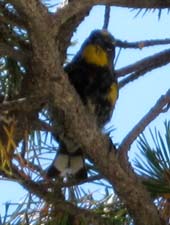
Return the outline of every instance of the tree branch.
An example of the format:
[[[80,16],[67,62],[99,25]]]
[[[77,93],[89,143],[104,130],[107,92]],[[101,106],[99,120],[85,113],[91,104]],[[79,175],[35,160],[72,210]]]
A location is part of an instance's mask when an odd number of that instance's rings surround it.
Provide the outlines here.
[[[125,203],[131,214],[138,225],[146,225],[144,224],[156,225],[160,224],[159,217],[155,208],[151,202],[148,194],[140,183],[138,183],[134,177],[129,177],[127,173],[122,169],[116,157],[113,152],[108,154],[110,143],[107,138],[102,135],[94,122],[95,120],[92,115],[88,115],[77,94],[69,82],[67,76],[62,70],[60,58],[60,53],[54,40],[53,31],[54,27],[49,25],[49,20],[47,19],[46,25],[44,17],[40,30],[38,26],[40,24],[34,21],[32,26],[30,22],[31,38],[34,52],[33,57],[33,65],[36,75],[36,81],[38,78],[38,88],[42,91],[46,90],[50,91],[49,100],[51,104],[51,107],[56,114],[54,112],[53,118],[56,122],[58,127],[60,124],[64,132],[73,140],[79,143],[87,154],[93,159],[96,165],[104,176],[114,185],[119,195]],[[61,125],[58,116],[58,111],[62,111],[64,115],[64,121]],[[68,21],[63,18],[62,23],[59,17],[58,23],[58,29],[60,28],[64,21]],[[43,30],[49,31],[49,35],[41,34],[42,29]],[[76,6],[72,12],[76,11],[80,3],[76,1],[77,2]],[[37,17],[41,16],[38,12],[36,16]],[[36,88],[34,85],[33,91],[34,93]],[[48,86],[49,80],[51,81],[50,86]],[[140,212],[138,209],[138,205],[140,205]],[[33,32],[36,26],[36,33]],[[40,21],[43,19],[41,18],[36,21]],[[146,205],[142,205],[144,201]],[[60,20],[61,24],[59,24]]]
[[[80,208],[71,203],[68,202],[63,199],[63,195],[61,193],[61,189],[59,184],[59,186],[55,183],[51,183],[51,185],[52,186],[48,187],[45,182],[44,184],[41,182],[36,182],[32,180],[25,174],[20,171],[14,166],[13,167],[13,175],[9,176],[10,175],[5,176],[10,178],[9,179],[17,180],[24,188],[30,192],[30,191],[34,194],[40,198],[45,200],[48,205],[52,204],[54,208],[53,214],[57,211],[63,211],[63,212],[73,216],[80,219],[80,220],[86,218],[86,222],[90,223],[96,221],[94,224],[98,225],[102,225],[106,224],[107,221],[95,212],[88,210]],[[50,191],[46,189],[50,189]],[[53,191],[51,191],[52,188]]]
[[[148,57],[145,57],[145,58],[134,63],[123,68],[116,70],[116,75],[117,77],[121,77],[130,73],[134,72],[145,71],[149,71],[155,68],[160,67],[169,63],[170,59],[170,49],[167,49]]]
[[[41,120],[38,119],[36,120],[32,123],[32,129],[35,130],[39,130],[41,131],[52,132],[53,134],[54,130],[53,126],[52,126],[45,122]]]
[[[57,23],[63,24],[64,23],[70,18],[79,13],[87,8],[91,7],[95,5],[105,5],[107,4],[113,6],[125,7],[136,8],[160,8],[168,8],[170,7],[170,3],[166,1],[162,2],[161,0],[156,0],[146,1],[148,0],[143,1],[133,0],[135,1],[123,0],[88,0],[84,1],[74,0],[65,7],[63,7],[59,13],[57,13],[59,18]]]
[[[113,151],[108,153],[110,144],[107,137],[103,136],[100,132],[96,126],[94,122],[95,120],[92,115],[88,115],[77,95],[73,89],[68,82],[67,76],[62,71],[59,66],[57,68],[57,77],[52,79],[51,87],[49,88],[50,92],[50,96],[51,102],[54,112],[53,119],[54,120],[54,115],[57,115],[57,111],[59,110],[63,111],[64,117],[64,123],[61,124],[62,128],[67,135],[79,144],[86,153],[94,162],[96,166],[100,171],[109,181],[115,188],[119,196],[125,203],[130,213],[132,214],[136,224],[140,225],[144,225],[144,221],[148,224],[156,225],[160,224],[159,217],[155,208],[151,202],[147,192],[144,189],[142,185],[138,181],[134,175],[128,173],[128,171],[125,172],[121,167]],[[59,122],[56,117],[56,122],[59,127]],[[140,211],[137,209],[140,204]],[[145,202],[145,205],[142,203]]]
[[[40,108],[40,106],[46,102],[47,102],[47,98],[43,97],[37,96],[39,97],[35,97],[21,98],[16,100],[8,101],[4,101],[4,102],[0,104],[0,110],[7,111],[5,110],[10,111],[14,111],[31,112],[33,110],[37,110],[35,109]]]
[[[75,16],[74,16],[67,20],[67,22],[62,25],[59,29],[57,36],[58,42],[59,42],[60,56],[61,63],[64,64],[66,57],[66,53],[67,49],[70,44],[70,40],[73,34],[73,33],[79,24],[84,20],[85,16],[88,16],[89,13],[91,8],[88,8],[86,9]],[[56,17],[58,17],[57,15],[56,13]]]
[[[150,110],[137,124],[128,134],[124,139],[119,147],[119,159],[123,168],[126,169],[127,169],[128,165],[128,158],[127,154],[129,150],[131,145],[134,141],[139,135],[139,134],[143,132],[147,125],[156,118],[159,114],[168,110],[170,106],[170,89],[169,89],[166,94],[162,96]]]
[[[32,21],[33,24],[34,22],[35,20],[36,22],[36,18],[40,18],[40,15],[45,14],[43,13],[47,14],[47,8],[42,4],[40,0],[31,0],[27,1],[17,0],[9,0],[7,1],[11,3],[12,4],[13,4],[16,9],[17,10],[21,13],[26,16],[26,20],[28,21],[28,19]],[[35,17],[35,18],[32,17],[36,16]],[[37,11],[37,16],[36,14]]]
[[[131,1],[127,0],[88,0],[80,2],[79,0],[72,0],[74,1],[70,1],[69,5],[71,4],[73,5],[69,8],[71,9],[75,9],[75,13],[77,11],[74,7],[77,5],[80,10],[84,7],[89,7],[93,5],[97,5],[110,4],[111,6],[115,6],[133,8],[141,8],[145,9],[148,8],[153,9],[151,8],[157,9],[155,8],[159,9],[170,8],[170,4],[169,1],[156,0],[152,0],[148,1],[147,0],[141,1],[135,0]],[[22,0],[9,0],[7,1],[12,3],[10,4],[13,4],[19,7],[20,5],[20,1],[22,4]],[[39,3],[39,1],[38,0],[34,0],[35,3],[36,1],[38,5]],[[32,2],[34,1],[32,0],[30,1]]]
[[[163,45],[170,44],[170,39],[166,38],[168,39],[161,40],[163,39],[157,40],[145,40],[136,42],[132,42],[122,41],[117,39],[115,44],[117,47],[124,48],[134,48],[141,49],[145,47],[148,47],[158,45]]]
[[[108,28],[110,16],[110,6],[108,5],[105,6],[105,11],[104,20],[103,29],[106,29],[107,31]]]
[[[170,49],[168,49],[161,52],[155,54],[151,56],[145,58],[135,63],[120,69],[116,70],[116,76],[119,77],[124,76],[130,73],[133,73],[119,82],[119,88],[121,88],[125,86],[128,83],[138,78],[144,74],[152,70],[165,65],[169,63],[170,61]]]
[[[39,1],[33,0],[28,1],[18,0],[10,0],[14,3],[23,11],[30,21],[29,22],[29,26],[30,36],[33,52],[32,64],[31,65],[34,70],[35,83],[28,90],[28,92],[32,90],[35,95],[36,91],[43,92],[46,97],[49,91],[49,99],[52,109],[57,112],[61,110],[64,115],[64,123],[61,125],[65,133],[73,140],[80,144],[85,153],[91,158],[104,176],[112,183],[120,197],[124,202],[137,225],[160,225],[160,221],[159,216],[148,194],[135,176],[122,169],[116,156],[113,151],[109,152],[110,143],[107,137],[102,135],[94,121],[96,121],[92,115],[88,115],[85,108],[81,102],[78,95],[70,84],[66,75],[63,71],[61,64],[59,45],[55,40],[56,36],[59,32],[62,25],[66,23],[71,18],[82,12],[82,10],[88,10],[93,4],[110,3],[118,5],[122,2],[127,3],[128,1],[80,1],[74,0],[67,6],[60,10],[53,16],[49,15]],[[151,1],[138,1],[139,5],[145,4],[149,5]],[[60,122],[58,118],[54,113],[53,118],[59,125]],[[28,187],[26,182],[21,182],[24,187]],[[29,190],[35,192],[29,186]],[[52,200],[56,199],[52,194]],[[46,195],[46,191],[42,195]],[[157,6],[155,2],[154,0],[155,7]],[[55,20],[55,26],[53,24]]]

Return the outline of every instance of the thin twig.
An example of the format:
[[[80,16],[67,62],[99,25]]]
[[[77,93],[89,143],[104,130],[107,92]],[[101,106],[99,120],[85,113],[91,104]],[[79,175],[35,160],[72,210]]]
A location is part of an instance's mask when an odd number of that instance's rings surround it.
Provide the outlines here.
[[[45,122],[41,120],[36,120],[38,121],[34,121],[33,125],[32,123],[32,128],[35,130],[45,131],[49,132],[53,132],[54,130],[53,126],[52,126]]]
[[[24,158],[19,154],[15,154],[13,158],[14,159],[16,159],[23,170],[23,168],[28,168],[29,170],[35,172],[33,173],[37,173],[41,175],[42,177],[45,176],[45,173],[42,168],[39,167],[41,166],[32,163]]]
[[[96,176],[91,176],[83,180],[81,180],[78,184],[77,180],[74,180],[64,184],[64,185],[61,186],[63,187],[70,187],[76,185],[81,185],[85,183],[92,182],[96,180],[104,179],[105,178],[101,175],[94,175]]]
[[[0,104],[0,110],[7,111],[5,110],[12,111],[16,110],[28,112],[29,111],[33,111],[31,110],[35,109],[45,102],[45,98],[35,97],[30,97],[28,98],[20,98],[16,100],[8,101],[4,101],[4,102]],[[38,105],[37,103],[38,101]]]
[[[48,191],[47,188],[46,184],[44,182],[44,186],[41,182],[35,182],[27,177],[26,174],[23,173],[16,168],[18,167],[13,166],[13,172],[15,175],[15,177],[20,184],[29,191],[31,190],[31,192],[38,196],[40,198],[44,199],[47,203],[51,204],[51,203],[55,205],[55,210],[60,211],[58,210],[63,211],[68,213],[71,215],[76,216],[89,218],[88,219],[89,222],[94,221],[101,221],[101,223],[96,223],[99,224],[106,224],[105,221],[106,220],[92,211],[80,208],[64,200],[61,195],[61,190],[57,185],[57,189],[58,187],[59,189],[56,193],[56,186],[55,182],[52,187],[50,188],[55,189],[55,193],[54,191]]]
[[[166,94],[160,97],[156,103],[150,110],[137,124],[128,134],[124,139],[121,144],[119,148],[119,158],[122,166],[126,169],[128,161],[127,158],[127,154],[129,150],[131,145],[134,141],[139,135],[139,134],[143,132],[147,125],[156,118],[159,114],[168,110],[170,106],[170,89],[169,89]]]
[[[103,29],[106,29],[107,31],[108,28],[110,16],[110,6],[108,5],[105,6],[105,11],[104,20]]]
[[[119,48],[119,50],[116,56],[114,63],[114,67],[115,67],[117,63],[121,53],[122,48]],[[116,74],[117,74],[117,73],[116,72]]]
[[[136,48],[141,49],[145,47],[148,47],[158,45],[163,45],[170,44],[170,39],[168,38],[164,39],[150,40],[145,40],[136,42],[132,42],[122,41],[118,39],[117,39],[115,44],[117,47],[126,48]]]

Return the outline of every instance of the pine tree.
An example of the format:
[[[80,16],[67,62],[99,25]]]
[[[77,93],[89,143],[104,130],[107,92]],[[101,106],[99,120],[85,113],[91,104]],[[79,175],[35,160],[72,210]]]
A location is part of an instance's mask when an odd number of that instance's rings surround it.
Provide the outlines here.
[[[149,9],[153,8],[157,12],[160,19],[163,9],[170,9],[170,3],[159,0],[142,1],[116,1],[112,0],[102,1],[81,1],[77,0],[63,1],[61,5],[57,2],[34,0],[25,1],[21,0],[0,0],[0,125],[0,174],[1,180],[17,182],[28,192],[22,201],[15,203],[16,207],[12,208],[13,203],[5,203],[5,214],[0,217],[0,224],[39,224],[78,225],[121,224],[152,225],[169,224],[169,174],[170,124],[168,120],[165,124],[166,133],[165,140],[160,132],[151,133],[155,146],[151,147],[144,135],[139,136],[148,125],[152,121],[161,113],[168,111],[170,103],[170,89],[161,97],[151,109],[127,135],[121,143],[117,144],[113,137],[113,146],[108,137],[111,130],[104,134],[97,126],[94,119],[95,115],[87,113],[85,108],[78,95],[70,83],[62,67],[68,60],[67,48],[72,45],[71,40],[73,33],[78,26],[91,11],[93,6],[99,4],[105,5],[103,28],[107,30],[111,6],[138,8],[137,14],[146,9],[146,13],[150,13]],[[51,163],[60,146],[53,134],[56,132],[60,134],[65,130],[70,138],[81,146],[88,157],[87,163],[89,170],[88,178],[78,183],[73,179],[66,180],[60,179],[46,179],[46,169]],[[120,91],[126,85],[154,69],[170,63],[170,54],[168,49],[115,71],[118,79]],[[149,40],[132,43],[116,39],[115,44],[118,49],[139,49],[151,46],[169,44],[170,40]],[[142,155],[136,159],[135,172],[127,157],[132,143],[139,137],[139,145]],[[102,187],[103,194],[100,199],[94,197],[93,193],[87,190],[87,184]],[[54,109],[55,115],[50,115]],[[116,132],[116,128],[112,133]]]

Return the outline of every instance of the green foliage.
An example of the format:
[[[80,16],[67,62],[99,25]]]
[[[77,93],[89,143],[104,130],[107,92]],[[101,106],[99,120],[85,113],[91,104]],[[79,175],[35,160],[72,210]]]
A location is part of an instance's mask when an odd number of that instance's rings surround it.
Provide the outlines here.
[[[23,54],[23,52],[27,52],[29,47],[29,42],[28,35],[25,29],[24,28],[22,23],[17,26],[16,25],[17,22],[19,17],[16,11],[13,6],[5,1],[0,1],[0,18],[1,22],[0,27],[0,41],[2,45],[2,52],[4,52],[4,57],[3,55],[0,59],[0,94],[11,100],[11,99],[15,99],[20,96],[19,95],[21,90],[21,83],[23,79],[23,77],[26,72],[27,65],[17,59],[17,54]]]
[[[14,60],[8,57],[6,59],[6,68],[8,68],[7,72],[6,81],[7,82],[6,87],[6,93],[9,99],[13,99],[20,95],[19,94],[21,89],[21,83],[23,75],[22,73],[23,73],[19,64]]]
[[[160,7],[160,9],[151,9],[145,8],[147,9],[132,9],[136,12],[137,11],[136,15],[135,13],[135,17],[136,17],[142,14],[142,16],[145,16],[145,14],[150,13],[156,13],[158,17],[158,18],[160,21],[163,11]],[[169,13],[169,9],[168,8],[167,13]]]
[[[144,183],[153,196],[157,196],[156,197],[160,196],[165,197],[165,194],[170,194],[170,121],[167,121],[164,123],[165,127],[165,133],[164,138],[161,132],[156,129],[154,133],[151,130],[150,132],[154,147],[151,147],[143,133],[139,138],[138,142],[141,156],[138,154],[135,159],[135,165],[136,171],[140,174],[142,178]]]
[[[98,205],[98,207],[96,210],[97,213],[101,214],[103,218],[105,218],[109,225],[110,224],[114,224],[118,225],[131,224],[132,220],[130,217],[126,208],[122,202],[120,200],[115,194],[111,194],[111,195],[106,196],[102,203]]]

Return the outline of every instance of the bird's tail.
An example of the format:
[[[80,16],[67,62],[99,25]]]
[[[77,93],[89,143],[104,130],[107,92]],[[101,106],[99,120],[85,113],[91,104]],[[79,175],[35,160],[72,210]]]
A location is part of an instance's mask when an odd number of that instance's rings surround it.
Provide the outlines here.
[[[71,150],[63,144],[61,145],[60,143],[60,148],[53,162],[47,170],[47,176],[48,178],[61,177],[66,177],[71,176],[75,178],[77,180],[82,180],[87,178],[87,168],[85,164],[85,158],[83,153],[80,147],[73,149],[70,151]]]

